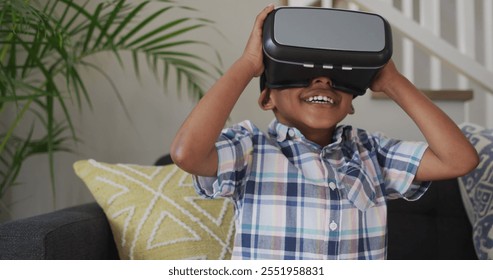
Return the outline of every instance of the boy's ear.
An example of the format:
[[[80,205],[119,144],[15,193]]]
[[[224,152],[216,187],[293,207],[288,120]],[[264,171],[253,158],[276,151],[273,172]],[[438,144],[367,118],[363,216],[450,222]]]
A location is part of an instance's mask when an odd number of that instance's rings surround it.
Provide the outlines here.
[[[268,88],[264,88],[261,93],[258,99],[258,103],[260,108],[264,110],[271,110],[275,108],[275,106],[271,98],[270,93],[270,89]]]
[[[349,114],[352,115],[356,112],[355,111],[354,106],[353,107],[352,103],[350,109]]]

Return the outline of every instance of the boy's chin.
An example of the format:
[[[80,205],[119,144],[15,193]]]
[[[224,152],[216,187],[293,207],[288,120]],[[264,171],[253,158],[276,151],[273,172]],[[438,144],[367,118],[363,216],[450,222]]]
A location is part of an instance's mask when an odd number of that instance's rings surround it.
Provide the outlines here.
[[[332,114],[309,114],[305,115],[305,119],[302,121],[308,126],[317,129],[326,129],[334,127],[338,125],[346,116],[335,116]]]
[[[327,119],[315,119],[313,120],[309,120],[299,123],[301,124],[299,125],[304,127],[304,129],[317,130],[328,130],[332,129],[338,125],[339,121]]]
[[[319,114],[321,113],[314,114],[311,112],[306,112],[303,116],[299,116],[297,120],[293,119],[290,120],[284,117],[279,114],[274,114],[279,122],[291,127],[295,127],[301,130],[328,130],[335,128],[346,116],[334,116],[333,114],[329,115]]]

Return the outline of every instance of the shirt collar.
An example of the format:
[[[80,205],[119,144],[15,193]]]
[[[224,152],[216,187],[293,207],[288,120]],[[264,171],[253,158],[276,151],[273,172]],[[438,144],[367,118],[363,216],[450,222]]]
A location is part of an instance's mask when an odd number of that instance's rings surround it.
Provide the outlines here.
[[[268,130],[270,136],[275,139],[280,143],[286,140],[294,140],[299,139],[305,142],[313,143],[305,138],[303,134],[295,127],[290,127],[281,123],[275,118],[270,124]],[[344,134],[344,130],[349,126],[343,125],[338,126],[334,132],[332,142],[326,147],[330,148],[339,146],[343,142]],[[312,143],[317,146],[320,148],[319,144]]]
[[[304,137],[302,133],[296,128],[287,126],[274,119],[269,126],[269,134],[279,142],[284,142],[285,140],[304,139]]]

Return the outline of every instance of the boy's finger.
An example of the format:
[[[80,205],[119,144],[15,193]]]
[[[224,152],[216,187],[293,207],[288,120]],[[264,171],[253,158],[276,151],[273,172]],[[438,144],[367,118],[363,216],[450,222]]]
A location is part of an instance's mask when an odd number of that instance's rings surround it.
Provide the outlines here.
[[[272,10],[274,10],[275,7],[274,4],[269,4],[268,6],[263,9],[257,17],[256,21],[258,22],[263,21]]]
[[[270,3],[272,4],[270,4],[263,9],[263,12],[269,12],[274,9],[275,5],[274,7],[274,4]]]
[[[267,10],[271,10],[274,9],[275,5],[273,3],[269,4],[265,9]]]

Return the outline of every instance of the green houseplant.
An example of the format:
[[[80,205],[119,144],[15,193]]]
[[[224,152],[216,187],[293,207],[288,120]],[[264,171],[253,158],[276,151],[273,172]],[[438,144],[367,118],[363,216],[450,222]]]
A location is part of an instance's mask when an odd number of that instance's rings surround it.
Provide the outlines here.
[[[150,1],[127,0],[99,1],[77,0],[0,0],[0,203],[7,189],[16,184],[16,178],[25,160],[35,154],[47,154],[54,198],[54,152],[69,150],[67,143],[78,140],[66,102],[76,103],[79,108],[84,104],[91,104],[91,93],[86,90],[85,82],[80,75],[80,67],[97,71],[110,82],[118,95],[117,89],[105,72],[87,59],[94,55],[103,52],[111,53],[124,67],[126,63],[122,56],[125,52],[131,54],[133,67],[138,77],[140,63],[145,63],[154,73],[158,73],[164,85],[172,81],[179,91],[184,85],[193,98],[198,99],[203,95],[207,82],[220,74],[220,59],[213,63],[190,52],[183,51],[183,47],[194,46],[212,48],[205,42],[186,38],[194,30],[213,27],[211,21],[201,18],[175,16],[175,11],[180,10],[186,14],[194,12],[192,8],[183,6],[173,1],[158,0]],[[63,111],[62,118],[56,118],[55,110]],[[22,123],[31,129],[19,129]]]

